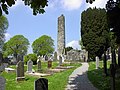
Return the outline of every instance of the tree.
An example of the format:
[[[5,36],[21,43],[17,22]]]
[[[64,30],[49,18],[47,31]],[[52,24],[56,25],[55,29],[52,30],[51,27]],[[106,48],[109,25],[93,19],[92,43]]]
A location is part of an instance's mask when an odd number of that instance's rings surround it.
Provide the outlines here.
[[[81,39],[79,42],[79,43],[81,47],[82,50],[86,48],[85,47],[84,48],[83,43]]]
[[[0,50],[1,52],[4,44],[5,38],[5,33],[8,27],[8,21],[6,17],[4,16],[0,16]]]
[[[39,13],[40,14],[45,12],[44,8],[49,5],[47,3],[49,2],[46,0],[21,0],[25,2],[23,3],[28,6],[31,6],[29,7],[33,10],[33,14],[36,15]],[[8,8],[13,6],[14,5],[16,0],[0,0],[0,17],[4,11],[6,14],[8,14]]]
[[[35,40],[32,44],[33,52],[38,55],[37,56],[41,55],[40,56],[42,55],[51,54],[52,54],[54,50],[54,46],[53,48],[54,44],[54,41],[50,36],[44,35]]]
[[[36,63],[37,65],[37,55],[35,54],[29,54],[24,56],[24,61],[26,65],[29,60],[33,61],[34,66]]]
[[[28,39],[26,38],[22,35],[15,35],[15,36],[11,38],[8,42],[5,43],[4,48],[4,52],[3,50],[4,54],[4,57],[6,57],[10,55],[16,58],[17,62],[20,60],[18,60],[19,58],[17,57],[20,57],[21,60],[22,58],[27,52],[28,47],[29,43]]]
[[[83,45],[88,52],[90,59],[91,57],[94,61],[96,55],[97,56],[98,56],[100,59],[102,55],[104,52],[104,71],[106,74],[107,76],[107,68],[106,55],[106,51],[108,47],[109,49],[110,43],[109,30],[107,22],[107,18],[105,9],[102,9],[98,8],[100,9],[95,8],[91,9],[92,8],[88,8],[87,10],[82,12],[81,19],[81,36],[83,44]]]
[[[113,1],[115,0],[109,0],[106,5],[107,13],[108,20],[109,28],[113,30],[110,31],[113,32],[116,38],[115,44],[116,42],[118,46],[118,64],[120,67],[120,0],[116,0],[116,2]],[[113,57],[115,57],[114,54]],[[114,52],[114,47],[113,50]],[[114,62],[113,60],[112,62]]]

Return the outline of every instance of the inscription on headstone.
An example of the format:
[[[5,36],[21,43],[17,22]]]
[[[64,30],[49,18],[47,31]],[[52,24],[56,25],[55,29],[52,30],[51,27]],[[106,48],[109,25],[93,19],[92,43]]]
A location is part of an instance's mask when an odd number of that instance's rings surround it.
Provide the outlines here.
[[[41,78],[37,80],[34,82],[34,90],[48,90],[48,80],[44,78]]]

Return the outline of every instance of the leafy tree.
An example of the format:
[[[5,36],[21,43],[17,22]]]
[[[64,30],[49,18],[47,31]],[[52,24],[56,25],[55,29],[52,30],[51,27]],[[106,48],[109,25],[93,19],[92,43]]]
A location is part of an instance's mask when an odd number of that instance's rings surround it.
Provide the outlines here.
[[[89,57],[93,59],[95,59],[95,56],[98,56],[100,59],[102,55],[104,52],[104,70],[107,76],[107,68],[106,55],[106,51],[108,47],[109,49],[110,43],[109,30],[107,22],[107,18],[105,9],[102,9],[98,8],[100,9],[95,8],[91,9],[92,8],[88,8],[87,10],[82,12],[81,19],[81,34],[83,45],[88,52],[89,53]]]
[[[67,52],[73,49],[72,47],[66,47],[65,50]]]
[[[14,56],[16,58],[17,62],[19,61],[18,58],[19,57],[23,58],[21,57],[24,56],[27,52],[28,47],[29,43],[28,39],[26,38],[22,35],[15,35],[15,36],[11,38],[8,42],[6,42],[3,49],[4,49],[4,57],[6,57],[10,55]]]
[[[53,48],[54,44],[54,41],[50,36],[44,35],[35,40],[32,44],[33,52],[38,55],[37,56],[41,55],[40,56],[48,54],[52,54],[54,50],[54,46]]]
[[[8,27],[8,21],[6,17],[4,16],[0,16],[0,51],[2,51],[3,46],[5,39],[5,34],[6,30]]]
[[[24,56],[24,61],[26,65],[29,60],[33,61],[34,66],[36,63],[37,65],[37,55],[35,54],[29,54]]]
[[[96,0],[86,0],[86,2],[91,4]]]
[[[48,6],[47,2],[49,1],[46,0],[21,0],[25,2],[23,3],[28,6],[33,10],[33,14],[36,15],[39,13],[40,13],[40,14],[45,12],[44,8],[46,7],[44,6]],[[8,14],[8,8],[13,6],[14,5],[16,0],[0,0],[0,17],[4,11],[6,14]]]

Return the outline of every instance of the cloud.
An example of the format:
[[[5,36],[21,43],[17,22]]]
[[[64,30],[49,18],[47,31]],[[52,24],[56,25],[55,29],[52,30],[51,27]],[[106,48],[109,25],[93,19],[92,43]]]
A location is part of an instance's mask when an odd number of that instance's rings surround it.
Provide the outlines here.
[[[72,41],[68,43],[67,43],[66,47],[68,47],[69,46],[74,48],[75,49],[80,49],[80,46],[78,41],[74,40]]]
[[[9,33],[5,33],[5,40],[7,41],[12,37]]]
[[[20,5],[23,5],[25,3],[21,0],[16,0],[15,3],[11,8],[14,8]]]
[[[71,10],[79,9],[81,5],[83,0],[63,0],[61,1],[61,5],[62,5],[64,9]]]
[[[87,8],[92,7],[93,8],[94,7],[101,8],[105,8],[105,6],[108,0],[96,0],[91,4],[87,3]]]

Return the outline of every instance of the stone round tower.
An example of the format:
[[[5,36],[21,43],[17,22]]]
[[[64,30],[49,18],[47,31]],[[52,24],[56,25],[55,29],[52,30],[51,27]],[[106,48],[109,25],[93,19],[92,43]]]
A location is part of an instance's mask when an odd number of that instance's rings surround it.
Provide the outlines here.
[[[62,55],[63,51],[65,47],[65,18],[63,14],[59,17],[58,18],[58,29],[57,42],[57,52],[59,56]]]

